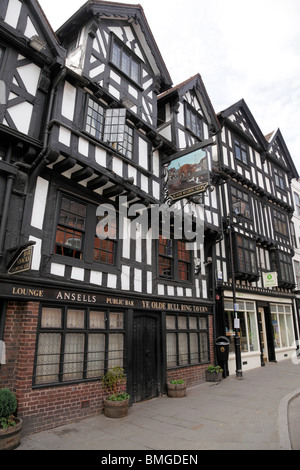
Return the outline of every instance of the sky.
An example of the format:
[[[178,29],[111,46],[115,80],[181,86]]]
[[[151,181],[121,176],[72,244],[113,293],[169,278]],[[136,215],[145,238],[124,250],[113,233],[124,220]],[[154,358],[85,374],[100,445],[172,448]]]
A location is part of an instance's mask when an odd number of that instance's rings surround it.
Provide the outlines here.
[[[262,132],[265,136],[279,127],[300,177],[300,0],[159,0],[119,0],[120,3],[135,4],[139,3],[143,8],[151,30],[173,82],[176,85],[199,73],[202,78],[216,113],[226,109],[240,100],[244,99]],[[55,31],[84,4],[85,0],[38,0]]]

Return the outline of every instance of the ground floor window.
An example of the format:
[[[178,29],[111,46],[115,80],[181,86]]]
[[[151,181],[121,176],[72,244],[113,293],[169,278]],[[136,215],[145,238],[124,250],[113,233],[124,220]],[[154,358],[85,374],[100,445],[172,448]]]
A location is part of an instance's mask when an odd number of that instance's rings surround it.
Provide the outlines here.
[[[271,310],[271,315],[272,325],[274,337],[274,345],[277,350],[279,348],[290,347],[294,344],[294,334],[292,314],[292,309],[290,305],[281,305],[271,304],[270,308]]]
[[[239,301],[238,306],[237,317],[240,321],[240,336],[241,352],[246,352],[259,351],[259,345],[257,324],[256,317],[256,310],[254,302],[249,302]],[[234,336],[235,338],[234,321],[235,315],[233,309],[233,301],[225,301],[225,311],[226,331],[226,335],[230,342],[229,352],[234,352]]]
[[[124,367],[124,313],[104,310],[70,307],[51,307],[43,306],[40,315],[34,373],[34,385],[67,382],[88,379],[101,376],[106,370],[117,365]]]
[[[179,366],[190,365],[209,362],[209,345],[208,322],[208,318],[203,316],[174,314],[174,315],[166,315],[166,324],[167,334],[166,338],[167,348],[167,367],[170,368]]]

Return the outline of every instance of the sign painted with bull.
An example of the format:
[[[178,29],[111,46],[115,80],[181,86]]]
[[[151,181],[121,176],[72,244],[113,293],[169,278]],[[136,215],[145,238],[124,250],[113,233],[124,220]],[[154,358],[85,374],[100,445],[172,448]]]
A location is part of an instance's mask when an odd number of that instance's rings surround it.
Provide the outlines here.
[[[170,162],[168,166],[168,175],[167,188],[169,200],[174,201],[196,195],[205,191],[209,185],[209,162],[210,155],[208,149],[196,149]]]

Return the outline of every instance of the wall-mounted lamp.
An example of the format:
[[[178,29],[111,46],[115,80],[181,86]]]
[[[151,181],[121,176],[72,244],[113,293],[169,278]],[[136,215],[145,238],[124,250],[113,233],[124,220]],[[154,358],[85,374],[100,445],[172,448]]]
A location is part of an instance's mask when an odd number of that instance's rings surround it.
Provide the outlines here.
[[[37,51],[40,52],[44,49],[46,45],[45,41],[42,40],[39,36],[35,35],[32,38],[31,36],[29,43],[30,47],[31,47]]]

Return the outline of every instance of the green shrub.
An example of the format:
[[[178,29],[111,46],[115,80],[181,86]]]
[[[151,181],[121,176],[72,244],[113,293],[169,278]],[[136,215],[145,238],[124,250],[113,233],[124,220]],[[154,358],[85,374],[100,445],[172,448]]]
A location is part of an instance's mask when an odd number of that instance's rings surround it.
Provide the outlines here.
[[[185,381],[181,379],[176,379],[178,380],[171,380],[170,383],[173,384],[184,384],[185,382]]]
[[[15,423],[12,415],[16,412],[17,406],[17,400],[15,395],[7,388],[2,388],[0,391],[0,427],[7,428],[15,425]]]

